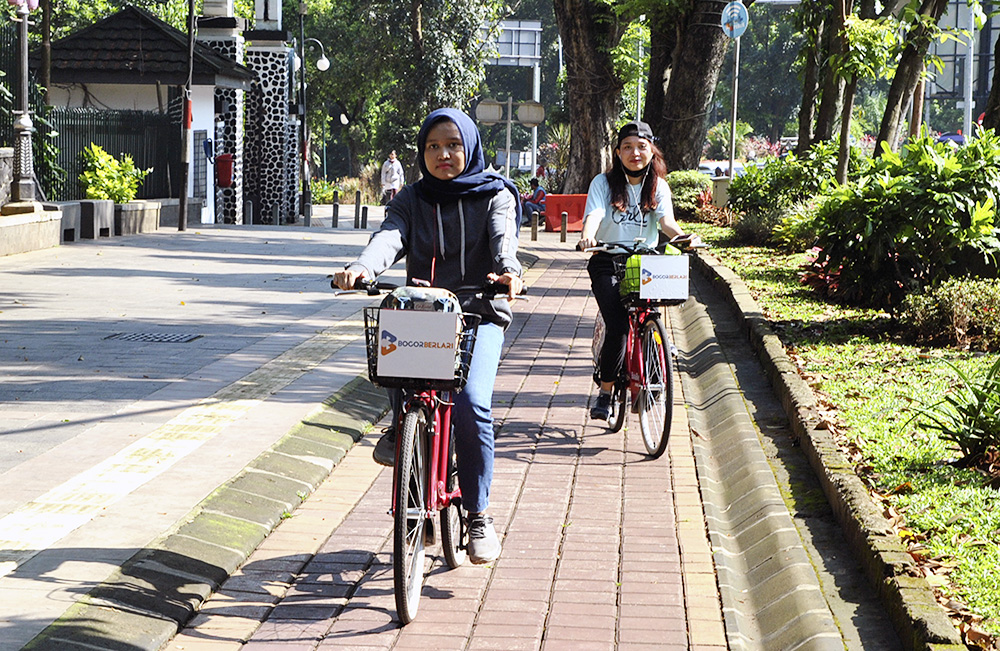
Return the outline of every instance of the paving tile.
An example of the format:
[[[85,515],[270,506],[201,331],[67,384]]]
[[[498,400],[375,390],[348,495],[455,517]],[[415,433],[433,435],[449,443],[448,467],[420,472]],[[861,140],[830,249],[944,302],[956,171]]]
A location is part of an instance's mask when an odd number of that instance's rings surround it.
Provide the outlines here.
[[[402,628],[397,620],[392,585],[391,520],[387,515],[392,472],[373,466],[369,436],[347,454],[339,485],[332,474],[294,518],[288,518],[225,588],[232,604],[220,603],[218,609],[245,607],[244,615],[281,597],[269,618],[253,634],[254,645],[311,645],[317,649],[512,651],[627,651],[631,649],[688,649],[688,616],[703,630],[689,641],[707,651],[721,651],[725,643],[710,546],[707,542],[691,442],[680,434],[687,425],[679,409],[668,456],[650,462],[635,434],[634,416],[628,432],[612,433],[589,422],[585,406],[593,393],[589,359],[575,350],[588,351],[596,307],[589,297],[589,282],[577,255],[556,245],[545,249],[545,292],[517,309],[495,389],[494,415],[498,422],[497,457],[490,509],[505,545],[501,558],[488,566],[445,569],[437,546],[427,548],[431,562],[416,621]],[[365,491],[354,486],[367,481]],[[691,598],[685,610],[685,591]]]

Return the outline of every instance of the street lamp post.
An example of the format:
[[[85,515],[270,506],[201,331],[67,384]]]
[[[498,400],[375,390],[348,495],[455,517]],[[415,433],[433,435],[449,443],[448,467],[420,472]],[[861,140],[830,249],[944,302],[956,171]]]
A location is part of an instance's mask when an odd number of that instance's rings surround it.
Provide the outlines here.
[[[506,176],[510,177],[511,124],[515,122],[529,128],[535,128],[544,121],[545,113],[544,107],[536,101],[527,101],[515,106],[510,96],[505,104],[491,99],[484,99],[479,102],[475,110],[476,119],[487,126],[499,123],[506,116],[506,162],[505,169]],[[535,175],[533,151],[532,162],[532,174]],[[503,109],[506,104],[506,115]],[[533,139],[533,148],[536,143]]]
[[[301,154],[302,197],[300,205],[304,226],[311,226],[312,207],[308,157],[308,137],[306,101],[305,49],[307,41],[313,42],[319,46],[321,51],[321,57],[317,62],[317,68],[321,71],[327,70],[330,65],[321,42],[314,38],[306,39],[304,35],[304,19],[308,11],[306,2],[299,2],[299,24],[300,30],[299,43],[300,79],[300,98],[299,107],[300,111]]]
[[[30,115],[28,69],[28,39],[29,11],[38,7],[37,1],[30,3],[26,0],[17,4],[16,10],[18,26],[20,80],[19,89],[19,102],[20,108],[18,117],[14,124],[14,150],[13,180],[11,186],[11,198],[13,202],[24,204],[29,210],[35,198],[32,143],[33,123]]]

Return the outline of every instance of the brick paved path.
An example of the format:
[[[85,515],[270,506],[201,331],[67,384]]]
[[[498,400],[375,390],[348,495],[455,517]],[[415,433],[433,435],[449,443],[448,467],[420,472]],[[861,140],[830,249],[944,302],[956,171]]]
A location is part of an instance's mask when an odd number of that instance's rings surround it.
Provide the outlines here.
[[[395,618],[391,565],[390,471],[374,464],[370,455],[375,433],[356,445],[323,486],[279,526],[169,646],[170,651],[212,649],[358,649],[567,650],[688,649],[700,651],[726,649],[713,565],[708,545],[685,411],[677,408],[668,454],[655,461],[646,458],[634,415],[623,432],[611,433],[588,422],[586,408],[592,393],[590,343],[595,310],[581,256],[550,239],[529,247],[541,258],[526,277],[532,287],[531,301],[519,303],[496,385],[497,456],[491,508],[505,550],[496,564],[448,569],[434,546],[417,621],[401,629]]]

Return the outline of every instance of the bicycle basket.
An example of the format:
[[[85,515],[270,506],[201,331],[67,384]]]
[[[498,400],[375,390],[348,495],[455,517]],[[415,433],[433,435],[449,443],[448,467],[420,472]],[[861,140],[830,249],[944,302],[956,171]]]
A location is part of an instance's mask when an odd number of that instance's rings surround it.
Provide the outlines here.
[[[615,259],[615,268],[619,281],[620,294],[626,304],[678,305],[687,300],[689,289],[689,258],[685,255],[635,255]]]
[[[462,388],[466,382],[475,342],[476,332],[481,316],[474,314],[411,311],[369,307],[364,309],[366,345],[369,377],[374,384],[386,388],[453,390]]]

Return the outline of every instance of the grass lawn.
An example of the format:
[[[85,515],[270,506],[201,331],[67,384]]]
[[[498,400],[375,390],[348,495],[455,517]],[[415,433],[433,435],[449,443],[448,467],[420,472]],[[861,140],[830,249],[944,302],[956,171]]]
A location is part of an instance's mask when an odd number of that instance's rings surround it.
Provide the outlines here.
[[[833,422],[842,447],[889,516],[896,520],[900,534],[939,595],[941,602],[967,625],[996,636],[1000,633],[1000,497],[981,472],[957,466],[958,448],[923,425],[915,410],[928,407],[956,388],[957,376],[951,365],[970,375],[981,375],[997,360],[997,354],[975,354],[949,349],[931,349],[910,343],[888,313],[830,304],[798,282],[799,266],[806,260],[805,254],[789,254],[769,248],[733,244],[731,229],[692,222],[684,226],[699,234],[714,247],[709,251],[743,279],[803,375]]]

